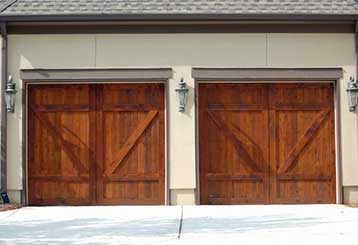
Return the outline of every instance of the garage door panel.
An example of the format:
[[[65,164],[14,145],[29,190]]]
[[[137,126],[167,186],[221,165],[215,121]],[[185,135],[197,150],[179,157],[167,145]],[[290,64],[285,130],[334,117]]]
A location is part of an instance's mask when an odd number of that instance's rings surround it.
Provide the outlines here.
[[[199,84],[199,106],[200,110],[199,115],[200,155],[201,183],[201,199],[202,203],[220,204],[229,204],[239,200],[244,203],[250,202],[255,203],[262,203],[267,199],[267,195],[257,195],[256,190],[258,184],[262,190],[268,187],[268,182],[267,175],[263,172],[268,169],[268,152],[267,148],[268,140],[268,133],[263,129],[267,128],[267,111],[263,110],[267,105],[267,91],[258,85],[246,84],[239,88],[234,84]],[[244,193],[239,189],[245,189]]]
[[[297,171],[306,171],[307,174],[316,167],[321,167],[321,162],[330,162],[332,158],[331,154],[326,154],[332,152],[331,149],[327,149],[327,142],[330,142],[330,130],[333,130],[327,120],[328,112],[324,112],[320,116],[320,111],[298,112],[281,112],[278,113],[279,122],[277,126],[278,130],[278,167],[278,172],[284,172],[288,170]]]
[[[156,142],[160,135],[159,132],[158,118],[154,119],[143,129],[143,133],[134,138],[135,142],[126,153],[121,160],[118,160],[118,155],[122,156],[121,150],[128,145],[129,139],[135,132],[137,130],[137,126],[141,123],[146,116],[147,113],[127,113],[127,115],[122,115],[112,120],[108,120],[105,116],[105,127],[108,131],[105,135],[105,146],[105,166],[104,171],[107,172],[116,163],[118,163],[118,167],[113,170],[110,174],[125,174],[142,174],[155,171],[158,172],[158,163],[160,160],[159,148],[157,142]],[[120,126],[121,130],[115,131],[111,130],[112,128]],[[126,128],[128,124],[135,125],[130,127]]]
[[[74,122],[67,123],[68,127],[63,127],[67,131],[62,130],[63,124],[61,121],[64,115],[60,113],[47,113],[42,117],[46,117],[48,121],[44,122],[35,117],[35,118],[30,117],[30,120],[34,120],[35,125],[32,129],[32,133],[36,136],[31,142],[35,151],[34,153],[30,155],[30,159],[34,161],[34,168],[29,169],[31,174],[36,174],[39,170],[41,174],[53,175],[62,174],[63,172],[77,174],[78,170],[75,163],[73,163],[66,150],[58,151],[61,146],[61,142],[58,137],[62,137],[65,143],[73,154],[79,158],[83,157],[85,158],[82,163],[87,164],[86,160],[89,156],[89,151],[86,143],[88,140],[88,128],[86,124],[86,116],[81,118],[74,116],[80,121],[76,122],[81,130],[77,130],[80,132],[75,138],[70,135],[71,131],[69,129]],[[86,174],[86,172],[82,172],[81,174]],[[51,128],[55,128],[55,130],[51,130]],[[51,124],[49,128],[49,124]]]
[[[240,142],[247,153],[249,157],[252,161],[258,168],[253,171],[247,164],[246,159],[241,157],[236,151],[233,157],[233,173],[237,174],[244,173],[248,173],[252,172],[259,173],[267,170],[268,166],[268,156],[269,152],[266,146],[268,139],[268,133],[265,129],[265,125],[267,124],[267,112],[263,111],[242,111],[238,112],[234,111],[232,115],[231,123],[236,137]]]
[[[161,202],[160,187],[159,182],[159,178],[155,181],[150,180],[146,181],[129,181],[127,182],[123,181],[113,182],[109,182],[105,184],[104,198],[104,203],[111,203],[114,201],[118,203],[127,204],[143,204],[147,203],[149,204]]]
[[[164,201],[164,111],[164,87],[160,84],[145,84],[141,85],[124,85],[120,87],[111,85],[107,85],[103,86],[103,107],[105,110],[103,114],[104,139],[103,152],[104,169],[99,173],[104,181],[102,187],[100,183],[98,187],[103,189],[103,196],[99,193],[98,198],[105,203],[136,204],[153,203],[162,204]],[[143,192],[150,190],[151,196]],[[113,128],[119,129],[113,132]],[[153,191],[159,191],[155,194]]]
[[[36,118],[34,118],[35,122],[35,127],[33,128],[33,132],[36,136],[37,141],[35,139],[30,143],[34,146],[35,153],[30,156],[30,159],[33,160],[35,167],[29,169],[29,173],[34,175],[50,173],[48,174],[55,174],[59,169],[59,163],[60,161],[59,154],[52,154],[57,149],[58,145],[55,138],[53,138],[46,127],[42,125],[40,121]],[[52,163],[51,165],[47,165],[48,161]]]
[[[221,84],[199,84],[199,119],[201,191],[201,203],[223,204],[258,203],[335,203],[335,156],[333,90],[332,84],[328,83],[246,84]]]
[[[49,113],[34,111],[32,111],[35,118],[31,117],[29,118],[35,122],[35,127],[32,128],[32,133],[35,137],[33,142],[35,150],[35,154],[31,154],[33,160],[35,165],[39,164],[43,166],[32,168],[29,173],[35,173],[31,171],[42,171],[41,174],[52,175],[56,175],[65,173],[70,174],[69,173],[83,175],[88,174],[88,159],[91,153],[88,147],[88,115],[75,115],[73,112],[69,117],[74,119],[66,122],[66,113],[54,112]]]
[[[78,105],[88,105],[89,99],[89,88],[87,85],[83,86],[75,85],[66,85],[65,87],[62,85],[40,85],[42,86],[37,86],[35,90],[31,94],[31,98],[30,99],[35,105],[39,106],[43,106],[54,107],[57,105],[71,105],[69,106]]]
[[[271,101],[270,106],[277,109],[284,109],[286,105],[292,110],[300,110],[305,108],[310,109],[317,107],[324,107],[331,106],[333,101],[332,100],[333,96],[332,91],[332,83],[280,83],[278,84],[270,84],[270,92],[272,100]]]
[[[216,148],[217,144],[208,144],[215,150],[210,151],[208,156],[207,173],[210,174],[221,174],[230,173],[231,167],[231,165],[227,164],[228,160],[227,161],[228,156],[222,154],[223,150],[227,148],[225,148],[225,144],[224,142],[221,146]]]
[[[248,179],[239,181],[233,181],[233,198],[236,199],[233,203],[234,205],[237,201],[240,203],[251,203],[255,204],[266,203],[266,199],[263,199],[262,197],[266,190],[266,186],[263,180],[258,177],[255,177],[251,179],[253,180]],[[255,202],[252,201],[255,200]]]
[[[277,189],[275,200],[275,203],[282,203],[286,204],[298,203],[312,204],[317,203],[334,203],[335,199],[331,197],[335,195],[332,189],[331,179],[327,179],[322,181],[321,177],[318,182],[316,178],[310,178],[301,178],[307,180],[300,180],[296,178],[290,179],[292,180],[287,179],[283,181],[279,181],[276,187]],[[311,197],[314,196],[314,198]]]
[[[29,92],[29,189],[29,203],[33,205],[54,205],[123,204],[160,204],[164,202],[164,86],[160,84],[113,84],[109,85],[97,84],[85,85],[29,85]],[[133,132],[137,131],[141,131],[133,136]]]
[[[107,84],[103,85],[103,108],[110,108],[108,107],[117,108],[121,108],[125,111],[127,109],[136,108],[136,112],[140,109],[147,110],[151,108],[164,109],[163,84],[160,83],[156,84],[144,84],[121,84],[121,86],[114,84]]]
[[[240,168],[239,166],[244,166],[248,170],[250,169],[255,172],[259,172],[267,166],[263,166],[265,161],[261,161],[264,157],[260,148],[249,135],[251,126],[245,126],[248,124],[253,124],[250,122],[255,122],[255,118],[250,115],[244,115],[239,117],[237,112],[232,112],[228,111],[219,113],[210,111],[207,111],[210,119],[214,122],[216,127],[211,130],[209,128],[209,135],[215,130],[220,132],[225,136],[220,143],[217,139],[217,143],[225,146],[225,150],[222,153],[223,160],[227,163],[223,165],[228,167],[230,172],[232,172]],[[261,137],[265,137],[265,135],[261,135]],[[264,119],[261,123],[266,121]],[[248,121],[247,118],[251,118]],[[261,159],[254,159],[259,158]]]
[[[303,138],[306,132],[309,133],[307,136],[308,143],[311,142],[311,138],[313,137],[320,131],[325,127],[327,114],[325,111],[322,115],[318,115],[321,111],[307,111],[303,112],[291,111],[278,111],[276,116],[277,120],[277,129],[278,127],[277,136],[281,142],[285,142],[285,144],[282,144],[280,150],[284,155],[288,155],[289,153],[295,146],[300,139]]]
[[[105,155],[105,164],[104,171],[109,170],[116,160],[116,158],[120,151],[126,144],[129,138],[134,131],[139,121],[138,116],[136,112],[105,112],[104,115],[104,127],[105,131],[104,136],[104,143],[106,147],[104,147]],[[137,151],[135,154],[134,152],[139,140],[138,138],[135,146],[132,146],[122,161],[121,168],[122,170],[130,168],[136,167],[137,159]],[[108,174],[113,174],[118,172],[119,168],[115,168],[114,172]],[[113,128],[119,128],[114,131]],[[131,163],[129,167],[129,162]]]
[[[226,106],[237,106],[244,105],[242,106],[265,105],[266,103],[266,93],[265,84],[261,88],[253,84],[243,84],[240,88],[235,85],[237,84],[232,84],[226,83],[225,85],[221,84],[200,84],[201,88],[206,87],[208,88],[206,94],[208,100],[206,104],[208,108],[214,108],[219,105]]]
[[[34,181],[29,184],[29,200],[31,200],[30,205],[86,205],[90,204],[90,195],[89,186],[87,181],[83,182],[73,182],[57,181],[52,179],[49,181]]]
[[[271,184],[271,203],[335,203],[335,161],[333,95],[333,85],[328,83],[324,84],[301,84],[275,84],[270,87],[270,109],[275,112],[276,116],[272,118],[272,124],[277,129],[277,133],[273,136],[276,141],[276,147],[271,147],[271,154],[276,156],[271,163],[274,175]]]
[[[67,143],[68,146],[75,156],[77,156],[78,162],[81,166],[80,168],[75,164],[73,164],[66,151],[67,150],[61,150],[61,173],[66,176],[75,175],[89,175],[90,163],[90,159],[94,157],[93,152],[90,148],[89,117],[88,113],[84,112],[78,113],[62,113],[60,119],[61,122],[59,126],[61,130],[64,139]]]
[[[214,181],[209,179],[208,190],[208,199],[207,204],[212,204],[216,205],[221,204],[239,204],[237,203],[246,204],[244,203],[253,204],[257,204],[266,203],[266,199],[262,198],[262,194],[265,190],[265,186],[264,182],[256,179],[251,180],[246,178],[241,178],[241,180],[239,176],[234,177],[235,180],[228,181],[222,180]]]
[[[334,166],[334,159],[332,155],[333,150],[330,143],[327,143],[330,139],[326,137],[327,133],[325,131],[322,127],[307,145],[302,149],[300,153],[294,161],[291,167],[286,171],[292,174],[305,174],[309,176],[326,176],[331,174],[332,170],[332,166]],[[281,160],[281,162],[284,162],[287,158]]]
[[[88,92],[88,86],[76,86],[72,85],[63,89],[57,85],[52,86],[44,85],[44,86],[29,87],[29,144],[31,147],[29,151],[29,168],[28,166],[30,192],[29,193],[29,203],[42,205],[48,202],[55,204],[69,204],[67,199],[70,195],[72,201],[85,199],[88,203],[90,194],[88,180],[89,172],[88,158],[91,154],[88,145],[89,138],[88,134],[89,130],[88,125],[89,119],[87,111],[89,109]]]
[[[222,201],[226,200],[226,202],[231,198],[232,192],[232,183],[231,181],[220,179],[222,180],[214,180],[215,177],[213,177],[209,175],[207,178],[208,184],[208,195],[207,193],[208,204],[215,204],[215,199],[217,203],[220,199]],[[225,205],[225,202],[221,203]]]
[[[225,163],[229,162],[229,159],[231,159],[234,148],[230,147],[229,143],[230,139],[228,139],[222,131],[218,130],[216,124],[211,120],[209,116],[206,117],[208,127],[204,130],[206,130],[208,136],[206,144],[208,144],[208,149],[210,149],[207,154],[208,154],[207,162],[208,160],[207,169],[208,174],[223,173],[229,173],[231,169],[231,165]],[[222,153],[226,151],[226,155]]]
[[[43,190],[44,191],[40,194],[42,195],[37,198],[41,198],[45,197],[49,199],[62,199],[60,198],[66,199],[76,197],[80,199],[84,199],[89,198],[89,187],[87,183],[62,183],[49,181],[45,181],[42,183],[36,183],[35,188]],[[46,185],[46,188],[43,188],[43,185]]]

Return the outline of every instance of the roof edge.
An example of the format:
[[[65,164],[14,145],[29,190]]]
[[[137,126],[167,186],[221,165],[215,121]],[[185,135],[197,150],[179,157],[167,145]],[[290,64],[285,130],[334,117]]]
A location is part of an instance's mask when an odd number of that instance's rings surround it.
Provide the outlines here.
[[[182,14],[158,14],[154,13],[144,14],[138,14],[91,14],[49,15],[12,15],[4,14],[0,15],[0,21],[6,22],[17,21],[95,21],[107,21],[111,20],[122,21],[178,21],[194,21],[198,20],[203,21],[233,21],[237,20],[256,21],[263,21],[268,20],[272,21],[301,20],[308,20],[312,21],[319,20],[321,21],[338,20],[342,21],[347,20],[358,20],[358,14],[283,14],[229,14],[204,14],[200,13]]]
[[[12,34],[76,34],[80,33],[84,34],[103,33],[107,34],[112,33],[166,33],[268,33],[276,33],[355,33],[355,21],[289,21],[245,21],[240,21],[74,21],[70,22],[66,21],[46,21],[41,22],[37,21],[7,22],[7,33]]]

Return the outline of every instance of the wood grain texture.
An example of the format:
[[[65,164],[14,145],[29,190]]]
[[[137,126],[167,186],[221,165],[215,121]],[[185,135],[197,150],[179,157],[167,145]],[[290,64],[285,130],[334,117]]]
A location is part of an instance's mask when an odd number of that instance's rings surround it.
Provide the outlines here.
[[[267,175],[269,153],[268,148],[268,134],[267,91],[265,85],[259,86],[248,84],[238,86],[234,84],[199,84],[199,143],[201,204],[224,204],[251,203],[262,204],[267,202],[268,198],[268,173]]]
[[[34,113],[35,116],[39,119],[43,126],[45,126],[53,139],[58,139],[61,146],[63,150],[71,160],[73,164],[73,165],[77,170],[79,174],[84,173],[89,171],[85,168],[81,162],[81,161],[75,153],[74,155],[73,149],[73,145],[68,141],[64,139],[62,129],[55,126],[54,126],[44,113],[39,112],[30,105],[29,107],[30,111],[30,113]]]
[[[332,83],[318,83],[314,84],[300,83],[295,84],[272,84],[270,87],[270,98],[269,107],[274,111],[275,115],[271,120],[271,127],[275,128],[275,135],[272,135],[275,147],[270,149],[270,154],[274,156],[274,160],[271,164],[271,168],[275,176],[270,183],[270,203],[280,204],[291,203],[336,203],[336,181],[335,148],[334,105],[334,89]],[[285,108],[281,107],[285,104]]]
[[[29,85],[28,122],[29,146],[28,155],[29,205],[87,205],[110,204],[164,204],[164,179],[165,173],[164,160],[164,84],[82,84],[80,85]]]
[[[199,147],[201,204],[208,204],[305,203],[335,203],[335,154],[333,85],[329,83],[298,83],[292,84],[247,84],[221,83],[199,84]]]
[[[208,114],[212,121],[216,124],[218,128],[222,130],[224,134],[226,134],[231,140],[232,138],[232,142],[235,146],[238,152],[241,156],[249,168],[256,172],[261,172],[261,169],[258,167],[249,154],[243,146],[245,140],[243,136],[244,135],[240,130],[240,129],[230,123],[225,122],[219,117],[215,115],[216,114],[210,111],[207,111]]]
[[[77,109],[81,106],[88,108],[89,104],[89,87],[86,85],[71,85],[64,87],[57,85],[41,85],[43,86],[30,85],[29,90],[28,113],[28,192],[30,205],[48,205],[52,204],[63,205],[74,205],[78,203],[91,204],[91,187],[89,181],[90,157],[91,153],[88,147],[88,143],[91,137],[88,113],[88,109],[79,111]]]
[[[321,124],[327,115],[329,111],[329,110],[325,109],[325,110],[320,111],[313,120],[305,132],[299,139],[290,152],[287,157],[283,164],[280,166],[277,172],[281,175],[281,174],[285,173],[288,169],[293,167],[292,165],[305,148],[306,144],[307,145],[314,135],[318,130]]]
[[[115,85],[105,84],[102,91],[103,101],[100,108],[105,108],[102,118],[103,130],[102,136],[103,148],[102,152],[103,166],[102,172],[100,172],[102,185],[102,199],[104,204],[126,204],[130,203],[135,204],[164,204],[164,179],[165,175],[164,160],[164,84],[144,84],[136,85],[132,84],[117,86]],[[122,105],[122,108],[130,108],[130,110],[118,110],[118,105]],[[151,176],[158,176],[155,180]]]
[[[129,137],[122,148],[121,147],[116,155],[115,153],[114,159],[111,166],[109,167],[107,171],[107,175],[111,175],[119,166],[140,137],[158,113],[158,111],[149,111],[145,118],[138,125],[134,130],[133,132]]]

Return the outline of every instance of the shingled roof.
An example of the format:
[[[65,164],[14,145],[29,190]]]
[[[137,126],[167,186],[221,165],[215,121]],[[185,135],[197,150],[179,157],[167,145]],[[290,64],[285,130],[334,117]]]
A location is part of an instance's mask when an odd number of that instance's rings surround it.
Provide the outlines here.
[[[175,14],[189,15],[193,14],[233,14],[241,15],[245,14],[270,15],[290,14],[295,15],[358,15],[358,0],[99,0],[0,0],[1,8],[1,16],[36,16],[43,15],[47,16],[56,15],[70,15],[74,16],[79,15],[125,15],[134,14],[138,15],[143,14],[164,14],[168,15]]]

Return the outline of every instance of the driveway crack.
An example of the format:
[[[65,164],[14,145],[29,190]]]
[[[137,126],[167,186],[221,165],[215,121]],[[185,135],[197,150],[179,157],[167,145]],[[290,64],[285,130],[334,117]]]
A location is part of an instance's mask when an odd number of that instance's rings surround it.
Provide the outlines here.
[[[178,238],[179,239],[180,239],[182,231],[183,217],[183,205],[181,205],[181,216],[179,225]]]

